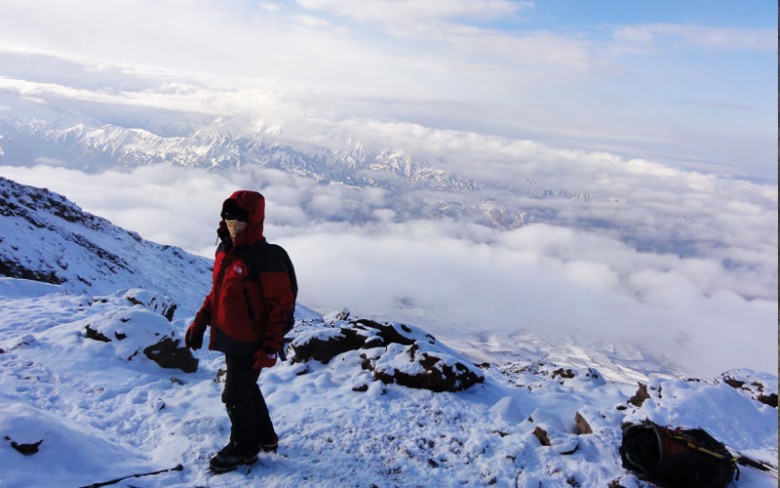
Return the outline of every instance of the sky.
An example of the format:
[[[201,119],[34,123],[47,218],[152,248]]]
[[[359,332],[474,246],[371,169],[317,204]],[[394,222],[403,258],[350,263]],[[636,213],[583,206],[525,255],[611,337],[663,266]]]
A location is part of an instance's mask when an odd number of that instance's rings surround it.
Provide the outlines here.
[[[96,114],[112,104],[135,108],[136,120],[163,107],[209,115],[239,115],[252,124],[283,124],[279,137],[294,145],[335,146],[353,136],[383,147],[402,147],[429,160],[443,159],[461,174],[488,183],[537,181],[540,186],[594,192],[593,204],[554,200],[543,203],[573,224],[586,218],[635,229],[633,244],[605,230],[537,225],[502,231],[452,219],[402,221],[386,192],[322,185],[273,170],[227,174],[157,165],[88,175],[64,161],[33,160],[0,167],[0,176],[60,192],[89,211],[162,244],[176,245],[207,257],[214,252],[213,231],[220,202],[238,187],[260,188],[269,200],[267,235],[290,250],[301,278],[301,303],[324,312],[339,306],[393,320],[408,320],[454,336],[476,333],[506,335],[529,329],[553,342],[563,337],[632,342],[661,355],[673,355],[690,371],[711,376],[736,365],[773,371],[777,358],[777,10],[767,2],[647,2],[367,1],[302,0],[297,2],[121,1],[36,2],[0,0],[0,108],[8,112],[79,106]],[[639,249],[643,240],[689,242],[700,251],[693,255]],[[371,217],[363,225],[348,220],[354,210]]]
[[[551,143],[645,155],[673,164],[703,166],[763,179],[777,180],[777,10],[773,2],[690,1],[618,2],[471,0],[300,0],[295,2],[179,0],[57,1],[1,0],[0,5],[0,47],[57,53],[141,67],[273,82],[317,96],[337,116],[354,116],[434,125],[511,137],[529,137]]]

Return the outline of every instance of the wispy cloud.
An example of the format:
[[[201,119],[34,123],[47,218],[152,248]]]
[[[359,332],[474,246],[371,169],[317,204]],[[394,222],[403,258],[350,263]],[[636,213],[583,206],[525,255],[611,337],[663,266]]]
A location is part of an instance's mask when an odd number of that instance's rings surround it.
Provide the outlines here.
[[[463,0],[382,0],[367,2],[356,0],[300,0],[296,2],[303,7],[329,13],[340,17],[362,21],[367,21],[383,24],[409,24],[428,23],[432,21],[475,20],[479,21],[500,19],[509,16],[514,16],[523,11],[533,7],[533,2],[518,2],[506,0],[489,0],[485,1]]]
[[[689,47],[713,50],[756,51],[765,51],[769,52],[777,50],[777,32],[769,29],[757,29],[681,24],[656,23],[652,24],[622,26],[615,28],[613,35],[615,40],[620,43],[628,43],[629,47],[643,46],[647,48],[659,48],[666,42],[678,43],[678,47]]]

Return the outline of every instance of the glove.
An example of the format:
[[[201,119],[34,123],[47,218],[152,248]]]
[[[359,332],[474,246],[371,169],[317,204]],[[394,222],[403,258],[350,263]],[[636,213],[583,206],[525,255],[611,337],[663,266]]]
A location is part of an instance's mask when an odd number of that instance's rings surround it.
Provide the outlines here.
[[[263,368],[268,368],[272,367],[276,364],[277,360],[277,355],[276,351],[271,351],[265,348],[261,348],[255,352],[253,358],[254,358],[253,367],[253,371],[259,371]]]
[[[205,331],[205,326],[193,322],[188,328],[185,334],[184,340],[187,347],[193,350],[199,350],[202,346],[204,333]]]

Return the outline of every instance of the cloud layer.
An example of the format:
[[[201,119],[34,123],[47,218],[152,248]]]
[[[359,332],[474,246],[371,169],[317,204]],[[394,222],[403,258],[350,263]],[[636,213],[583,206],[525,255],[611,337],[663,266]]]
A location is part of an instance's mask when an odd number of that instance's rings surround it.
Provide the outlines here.
[[[177,245],[206,256],[213,254],[219,205],[235,188],[259,188],[268,198],[266,233],[270,240],[284,244],[295,260],[301,284],[300,303],[322,311],[349,307],[357,312],[391,320],[407,320],[429,328],[442,338],[486,334],[513,334],[528,331],[549,341],[573,340],[577,343],[630,343],[659,355],[666,355],[694,374],[713,375],[731,367],[751,367],[772,372],[776,359],[776,293],[777,265],[762,254],[754,266],[728,269],[718,255],[740,247],[725,240],[709,255],[688,258],[657,252],[643,252],[604,233],[540,224],[505,231],[451,219],[397,221],[382,190],[361,190],[324,186],[272,170],[228,174],[152,165],[127,172],[108,171],[88,176],[78,171],[54,167],[18,168],[0,167],[0,173],[20,182],[48,187],[68,196],[87,209],[158,242]],[[375,220],[356,225],[343,217],[359,208]],[[735,223],[736,235],[753,224]],[[741,208],[743,216],[756,210]],[[739,204],[726,201],[723,208]],[[743,235],[744,240],[760,236]]]

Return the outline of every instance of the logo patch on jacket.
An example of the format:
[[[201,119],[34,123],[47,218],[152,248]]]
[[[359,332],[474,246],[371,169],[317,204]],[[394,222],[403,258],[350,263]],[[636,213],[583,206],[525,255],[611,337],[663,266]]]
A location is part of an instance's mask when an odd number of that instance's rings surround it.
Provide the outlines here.
[[[234,271],[238,274],[242,274],[243,272],[243,268],[240,266],[242,265],[235,265],[234,267]]]

